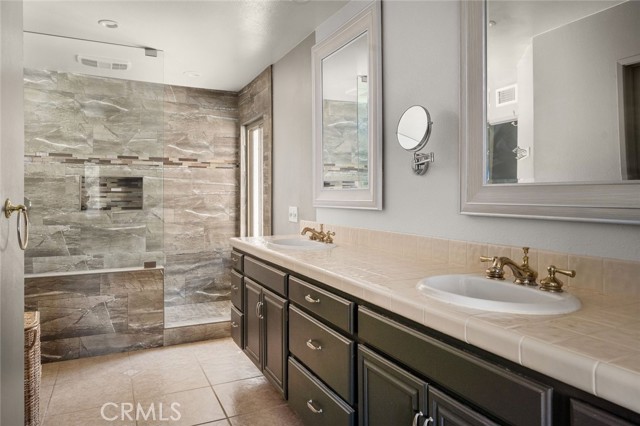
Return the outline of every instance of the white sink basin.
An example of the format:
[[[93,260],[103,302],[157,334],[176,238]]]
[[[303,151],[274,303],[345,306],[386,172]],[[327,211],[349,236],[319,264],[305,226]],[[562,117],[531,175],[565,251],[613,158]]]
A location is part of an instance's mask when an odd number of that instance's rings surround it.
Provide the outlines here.
[[[326,250],[335,247],[335,244],[328,244],[316,241],[311,240],[307,238],[279,238],[281,239],[276,239],[267,243],[267,247],[278,249],[312,250]]]
[[[475,275],[444,275],[425,278],[418,282],[417,289],[423,294],[446,303],[477,309],[496,312],[536,315],[566,314],[580,309],[581,303],[576,297],[565,292],[561,293],[551,293],[540,290],[536,287],[527,287],[515,284],[510,281],[493,280]]]

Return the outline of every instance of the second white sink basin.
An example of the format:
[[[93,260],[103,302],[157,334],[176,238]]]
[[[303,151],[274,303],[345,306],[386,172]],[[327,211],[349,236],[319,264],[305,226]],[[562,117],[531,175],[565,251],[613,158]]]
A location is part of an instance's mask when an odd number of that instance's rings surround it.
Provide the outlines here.
[[[335,247],[335,244],[329,244],[311,240],[307,238],[280,238],[268,242],[267,244],[270,248],[283,249],[310,250],[326,250]]]
[[[570,313],[580,309],[581,303],[576,297],[565,292],[561,293],[553,293],[542,291],[535,287],[527,287],[515,284],[510,281],[502,281],[489,279],[475,275],[443,275],[425,278],[418,282],[417,288],[422,294],[450,304],[488,311],[532,315],[549,315]]]

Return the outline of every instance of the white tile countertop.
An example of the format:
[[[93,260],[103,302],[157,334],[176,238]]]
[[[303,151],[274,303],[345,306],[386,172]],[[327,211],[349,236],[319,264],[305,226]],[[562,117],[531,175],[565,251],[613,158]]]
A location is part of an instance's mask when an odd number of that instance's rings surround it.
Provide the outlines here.
[[[581,299],[582,309],[570,314],[549,316],[504,314],[459,307],[437,301],[422,294],[416,288],[417,282],[424,277],[444,274],[477,272],[479,268],[453,264],[436,258],[418,260],[359,245],[338,243],[336,247],[326,250],[304,250],[285,248],[275,248],[267,242],[286,236],[231,238],[231,245],[239,250],[320,282],[441,332],[632,410],[640,413],[640,296],[628,296],[604,295],[589,289],[571,288],[567,291]]]

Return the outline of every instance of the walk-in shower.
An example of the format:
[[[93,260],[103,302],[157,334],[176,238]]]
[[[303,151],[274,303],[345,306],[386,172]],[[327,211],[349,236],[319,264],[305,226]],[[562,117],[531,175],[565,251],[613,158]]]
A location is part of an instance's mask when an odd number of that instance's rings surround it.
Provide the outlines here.
[[[165,328],[229,320],[229,237],[238,234],[238,99],[235,93],[171,86],[163,84],[163,52],[146,48],[122,46],[25,32],[25,196],[30,200],[31,240],[25,255],[25,307],[41,313],[44,359],[64,359],[162,345]]]

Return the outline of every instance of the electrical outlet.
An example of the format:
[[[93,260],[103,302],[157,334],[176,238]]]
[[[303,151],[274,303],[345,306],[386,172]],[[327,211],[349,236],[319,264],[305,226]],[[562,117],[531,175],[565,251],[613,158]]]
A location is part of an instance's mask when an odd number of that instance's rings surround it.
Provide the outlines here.
[[[289,206],[289,211],[288,216],[289,222],[297,223],[298,221],[298,207],[296,206]]]

